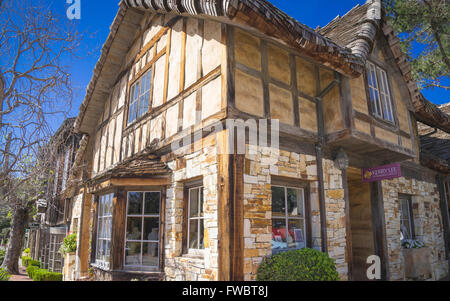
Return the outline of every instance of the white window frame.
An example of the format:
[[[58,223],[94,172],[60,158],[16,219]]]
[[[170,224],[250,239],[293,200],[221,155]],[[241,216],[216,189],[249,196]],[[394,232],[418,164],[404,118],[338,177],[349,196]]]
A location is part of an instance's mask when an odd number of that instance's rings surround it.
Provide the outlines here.
[[[125,242],[124,247],[124,268],[128,270],[137,271],[148,271],[159,270],[160,266],[160,247],[161,216],[161,208],[162,196],[161,191],[128,191],[127,194],[126,217],[125,224],[125,233],[124,238]],[[141,264],[143,261],[143,247],[144,243],[156,243],[158,252],[158,262],[157,266],[131,265],[126,265],[126,254],[127,242],[134,242],[141,243],[140,260]],[[127,240],[127,235],[128,217],[141,217],[142,219],[141,240]],[[144,230],[144,222],[145,218],[158,218],[158,240],[143,240]],[[145,214],[145,193],[159,193],[159,214]],[[143,195],[142,214],[128,214],[129,198],[129,193],[142,193]]]
[[[370,102],[373,114],[377,117],[391,123],[394,123],[394,115],[392,103],[392,94],[389,85],[386,71],[372,63],[368,61],[368,82]]]
[[[105,261],[98,259],[99,243],[101,241],[109,241],[111,248],[111,242],[113,215],[112,217],[113,207],[113,202],[114,194],[110,193],[112,194],[107,194],[99,196],[98,199],[97,227],[96,248],[95,261],[95,265],[103,269],[109,270],[110,266],[110,261]],[[109,237],[101,238],[99,237],[100,233],[99,229],[101,224],[105,219],[110,219]],[[104,201],[110,202],[111,211],[106,215],[104,210],[105,206],[101,206],[101,202],[106,202]],[[100,212],[99,208],[103,208],[102,212]],[[110,251],[110,260],[111,258],[111,249]]]
[[[305,195],[305,189],[303,188],[287,186],[277,185],[272,185],[272,187],[282,188],[284,189],[285,209],[284,218],[281,217],[274,217],[272,214],[272,220],[275,219],[282,220],[284,219],[286,224],[286,233],[290,232],[289,231],[289,220],[303,220],[303,226],[304,232],[303,234],[305,242],[305,247],[308,247],[307,242],[307,235],[306,230],[307,232],[306,223],[306,209],[305,204],[306,206]],[[289,217],[288,209],[287,190],[289,189],[293,189],[301,192],[303,205],[302,207],[303,209],[303,217]],[[287,244],[287,248],[283,249],[280,249],[279,252],[282,252],[290,250],[298,250],[295,248],[289,248],[288,243]],[[270,205],[273,206],[273,203]]]
[[[137,120],[148,112],[150,108],[151,97],[152,77],[152,71],[153,67],[152,67],[147,71],[137,80],[131,85],[130,90],[129,110],[128,115],[128,120],[127,124],[129,125]],[[143,99],[146,94],[148,94],[147,110],[142,110],[143,108],[141,104]],[[143,90],[143,84],[145,79],[149,79],[148,80],[145,92]],[[139,90],[136,95],[136,86],[138,86]],[[133,111],[133,107],[135,104],[135,111]]]
[[[201,197],[203,198],[203,205],[204,203],[204,188],[203,184],[198,186],[195,186],[188,189],[188,199],[187,228],[188,226],[187,233],[187,245],[188,253],[192,255],[202,255],[205,249],[203,244],[203,248],[191,248],[190,243],[190,224],[192,220],[197,220],[198,225],[197,240],[198,244],[200,241],[200,234],[201,224],[199,223],[204,223],[205,219],[203,207],[199,206],[202,202]],[[198,217],[190,217],[191,211],[191,190],[198,190],[199,192],[198,204],[197,205],[199,211],[198,213]],[[203,216],[199,213],[203,212]],[[203,232],[205,228],[203,224]],[[201,190],[201,195],[200,193]]]

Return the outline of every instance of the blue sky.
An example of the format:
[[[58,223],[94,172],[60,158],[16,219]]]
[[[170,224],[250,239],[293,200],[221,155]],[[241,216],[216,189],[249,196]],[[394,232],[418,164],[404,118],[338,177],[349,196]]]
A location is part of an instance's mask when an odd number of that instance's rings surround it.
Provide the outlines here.
[[[109,33],[109,28],[114,18],[118,8],[118,0],[81,0],[81,19],[73,21],[79,31],[91,33],[84,41],[83,48],[91,50],[92,52],[73,62],[68,62],[73,77],[73,81],[75,96],[70,116],[76,116],[80,105],[84,97],[86,88],[92,76],[92,72],[99,57],[101,48]],[[358,4],[364,4],[366,0],[313,0],[309,1],[299,0],[270,0],[273,4],[285,12],[299,21],[313,28],[325,25],[338,15],[342,15]],[[449,93],[442,90],[436,89],[422,92],[431,101],[438,104],[444,103],[450,101]],[[66,0],[51,0],[53,8],[59,13],[64,14],[67,7]]]

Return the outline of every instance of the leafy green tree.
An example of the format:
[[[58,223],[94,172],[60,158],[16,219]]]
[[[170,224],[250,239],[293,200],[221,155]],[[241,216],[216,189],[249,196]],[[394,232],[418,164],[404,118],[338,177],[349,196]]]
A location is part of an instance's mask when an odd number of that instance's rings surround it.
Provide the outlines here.
[[[421,89],[434,88],[450,89],[450,87],[444,85],[443,80],[449,78],[450,62],[450,42],[449,38],[450,30],[450,5],[448,0],[384,0],[383,2],[391,25],[398,34],[401,41],[403,50],[410,62],[413,76]]]

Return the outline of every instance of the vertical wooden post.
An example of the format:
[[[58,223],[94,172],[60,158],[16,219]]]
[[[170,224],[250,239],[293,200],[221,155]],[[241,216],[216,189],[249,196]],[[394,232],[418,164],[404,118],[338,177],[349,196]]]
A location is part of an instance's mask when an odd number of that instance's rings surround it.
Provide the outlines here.
[[[372,182],[371,185],[371,203],[373,224],[374,238],[374,242],[376,255],[380,256],[381,264],[381,280],[388,281],[390,277],[389,272],[389,258],[387,246],[386,236],[385,219],[382,188],[381,182]]]
[[[353,280],[353,264],[352,241],[351,224],[350,215],[350,203],[349,196],[348,181],[347,170],[343,168],[342,173],[342,180],[344,188],[345,209],[346,221],[346,249],[348,269],[348,278],[349,280]]]
[[[444,240],[446,256],[447,260],[449,260],[449,271],[450,269],[450,225],[449,212],[448,203],[450,200],[447,200],[447,196],[445,191],[444,182],[443,178],[441,174],[437,174],[439,175],[436,175],[436,184],[437,182],[440,198],[440,205],[444,235]]]

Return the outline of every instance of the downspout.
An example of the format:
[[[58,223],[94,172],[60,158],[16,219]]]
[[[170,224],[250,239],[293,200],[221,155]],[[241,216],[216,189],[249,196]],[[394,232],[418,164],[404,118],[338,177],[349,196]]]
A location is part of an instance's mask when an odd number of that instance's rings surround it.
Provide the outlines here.
[[[321,235],[321,246],[322,252],[328,253],[327,230],[326,210],[325,199],[324,181],[323,166],[323,147],[325,139],[324,119],[323,114],[323,107],[322,98],[316,96],[316,105],[318,125],[318,140],[315,146],[318,183],[318,189],[319,207],[320,213]],[[320,95],[321,91],[319,70],[318,67],[315,67],[316,89],[316,94]]]

